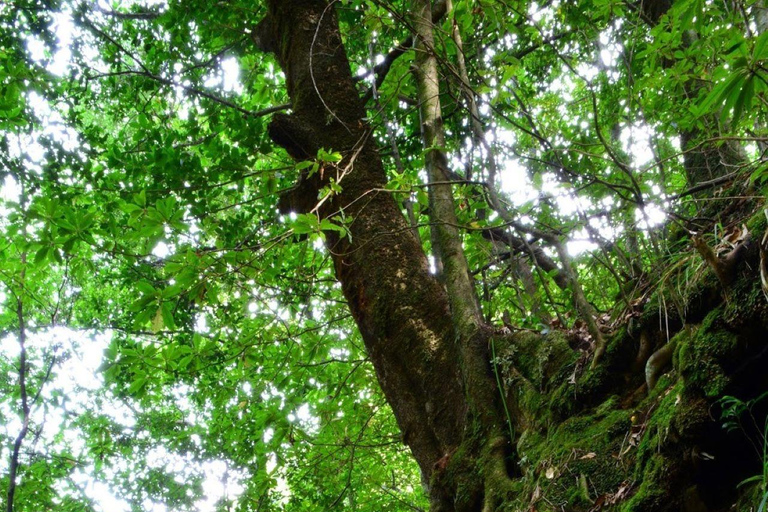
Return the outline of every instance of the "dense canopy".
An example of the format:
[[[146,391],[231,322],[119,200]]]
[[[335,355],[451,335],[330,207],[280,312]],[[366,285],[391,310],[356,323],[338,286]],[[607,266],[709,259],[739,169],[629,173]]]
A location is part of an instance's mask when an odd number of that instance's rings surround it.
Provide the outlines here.
[[[7,511],[513,510],[756,510],[768,495],[765,416],[768,265],[763,185],[768,179],[768,4],[762,0],[169,0],[8,0],[0,6],[0,487]]]

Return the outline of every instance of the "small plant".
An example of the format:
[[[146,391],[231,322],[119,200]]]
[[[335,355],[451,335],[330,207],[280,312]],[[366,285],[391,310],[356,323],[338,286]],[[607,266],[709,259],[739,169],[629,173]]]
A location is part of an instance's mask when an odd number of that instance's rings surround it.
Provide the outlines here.
[[[768,417],[763,423],[764,427],[760,428],[753,412],[754,406],[768,396],[768,391],[753,399],[747,401],[731,396],[724,396],[719,402],[722,408],[721,417],[724,427],[728,432],[742,431],[754,448],[762,463],[762,472],[739,482],[738,488],[755,483],[759,485],[762,495],[757,512],[764,512],[768,503]],[[757,434],[757,439],[746,430],[752,426]],[[742,422],[747,418],[752,425],[746,425]]]

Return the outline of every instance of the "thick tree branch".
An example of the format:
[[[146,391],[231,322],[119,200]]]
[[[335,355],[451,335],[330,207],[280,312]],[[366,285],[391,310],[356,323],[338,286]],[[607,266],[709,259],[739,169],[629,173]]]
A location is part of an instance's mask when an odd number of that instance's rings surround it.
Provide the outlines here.
[[[297,159],[313,156],[320,146],[343,154],[338,168],[347,170],[340,192],[315,209],[321,218],[343,211],[353,221],[349,226],[351,237],[341,237],[335,232],[326,232],[326,244],[333,260],[336,274],[360,332],[384,393],[393,410],[405,442],[412,449],[427,485],[434,471],[434,463],[460,443],[465,419],[465,402],[462,389],[455,333],[445,292],[430,274],[424,253],[391,194],[384,192],[386,176],[355,86],[339,32],[334,5],[323,0],[282,1],[270,0],[268,15],[257,28],[259,47],[274,51],[286,78],[287,91],[292,101],[292,115],[275,117],[269,133]],[[318,190],[332,173],[327,173],[306,189],[317,199]]]

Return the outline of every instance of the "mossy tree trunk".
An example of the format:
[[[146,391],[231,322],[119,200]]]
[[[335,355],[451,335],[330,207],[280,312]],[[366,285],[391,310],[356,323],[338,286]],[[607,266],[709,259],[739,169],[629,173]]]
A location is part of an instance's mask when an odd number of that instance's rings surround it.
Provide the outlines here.
[[[457,231],[450,186],[433,187],[432,198],[438,221],[437,234],[448,290],[429,272],[426,256],[391,194],[383,191],[387,179],[352,78],[332,6],[322,0],[271,2],[268,16],[259,24],[256,39],[261,48],[275,53],[285,74],[294,113],[275,116],[269,127],[271,137],[298,160],[315,157],[319,148],[331,148],[345,156],[336,169],[302,179],[285,205],[302,213],[314,207],[319,189],[332,179],[338,180],[342,191],[316,210],[322,218],[332,218],[340,212],[352,219],[350,239],[329,231],[325,236],[339,279],[376,371],[382,388],[395,413],[405,441],[418,461],[435,510],[480,510],[487,494],[495,494],[498,480],[506,478],[505,460],[511,445],[490,363],[489,340],[494,331],[483,323]],[[483,477],[462,488],[463,499],[457,504],[457,479],[444,477],[456,452],[468,443],[486,460]],[[425,140],[436,143],[441,134],[438,96],[429,94],[436,103],[423,108]],[[425,51],[419,75],[422,88],[436,86],[435,58]],[[444,181],[445,155],[436,149],[429,152],[428,165],[433,181]],[[423,2],[424,30],[431,31],[429,2]],[[474,473],[476,468],[468,466],[453,473]],[[421,36],[419,45],[431,45]]]
[[[718,282],[691,298],[699,312],[661,334],[658,314],[645,315],[633,327],[609,337],[602,363],[589,370],[588,358],[566,334],[500,333],[482,321],[457,232],[450,187],[431,186],[437,239],[448,282],[441,283],[430,273],[423,249],[386,186],[385,172],[351,74],[332,3],[321,0],[269,0],[269,13],[259,25],[254,38],[260,49],[274,53],[285,74],[293,113],[275,116],[269,126],[270,137],[298,161],[313,158],[321,147],[340,152],[344,158],[334,167],[304,178],[281,201],[282,208],[331,220],[341,214],[352,219],[349,238],[328,230],[326,243],[349,306],[359,328],[382,389],[393,410],[404,439],[420,467],[433,511],[552,510],[596,510],[613,506],[625,510],[715,510],[736,501],[736,480],[753,469],[747,464],[737,472],[728,464],[744,450],[738,442],[731,444],[731,456],[711,409],[717,398],[760,379],[755,369],[765,362],[766,309],[756,306],[755,283],[746,269],[728,295],[744,299],[726,303]],[[434,186],[444,179],[445,155],[440,152],[440,110],[431,44],[428,0],[412,4],[418,51],[416,78],[423,93],[422,119],[430,178]],[[667,336],[676,338],[672,360],[654,371],[654,388],[646,395],[643,366]],[[342,189],[317,206],[318,192],[333,179]],[[719,319],[730,308],[749,302],[755,306],[733,313],[730,320]],[[715,486],[707,486],[718,469],[729,473]],[[725,498],[712,495],[713,489],[730,489]],[[749,363],[741,366],[732,358],[740,358]]]

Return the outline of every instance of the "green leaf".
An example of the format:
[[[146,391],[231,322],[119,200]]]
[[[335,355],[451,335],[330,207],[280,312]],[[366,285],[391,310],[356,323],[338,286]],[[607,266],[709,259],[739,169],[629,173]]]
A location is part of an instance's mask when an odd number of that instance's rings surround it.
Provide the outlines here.
[[[155,333],[162,331],[164,327],[164,316],[162,303],[157,309],[151,324],[151,330]]]
[[[152,295],[157,294],[158,291],[152,284],[145,280],[141,280],[136,283],[136,287],[144,294]]]
[[[734,130],[741,120],[743,112],[751,107],[752,100],[754,93],[756,77],[754,75],[750,75],[745,81],[734,107],[734,110],[732,122],[732,127]]]
[[[330,163],[340,162],[342,159],[342,155],[338,152],[329,152],[321,148],[318,152],[317,159],[321,162],[332,162]]]
[[[44,246],[37,251],[34,257],[33,263],[35,266],[39,266],[48,259],[49,251],[50,253],[50,247]]]
[[[320,225],[317,216],[313,214],[299,214],[297,217],[292,226],[293,232],[300,235],[303,234],[314,233],[320,231]]]
[[[737,89],[743,78],[740,74],[733,73],[724,81],[714,87],[706,97],[699,105],[699,115],[703,115],[713,109],[713,107],[721,105],[726,99],[730,98]]]
[[[342,234],[343,237],[346,234],[347,230],[345,227],[334,223],[329,219],[326,218],[321,221],[320,226],[320,230],[329,230],[336,231]]]
[[[745,78],[741,74],[737,75],[739,79],[735,84],[735,85],[730,91],[728,95],[724,97],[724,103],[720,113],[720,118],[721,122],[725,122],[726,118],[734,109],[742,95]]]
[[[758,61],[768,59],[768,31],[764,31],[757,39],[754,46],[753,51],[753,56],[754,60]]]
[[[176,325],[173,314],[173,304],[169,301],[165,301],[161,307],[162,315],[162,320],[165,327],[171,330],[175,329]]]
[[[128,389],[128,392],[133,395],[138,394],[145,386],[147,382],[147,377],[143,374],[136,377],[131,383]]]

